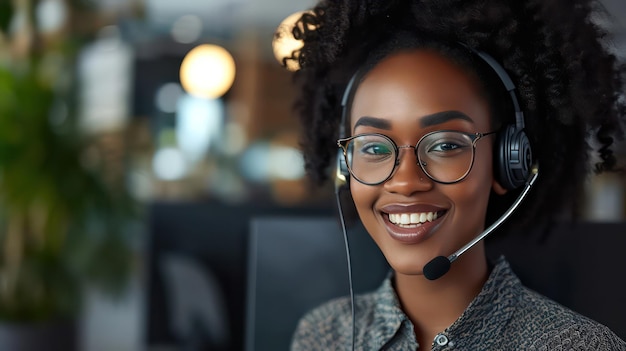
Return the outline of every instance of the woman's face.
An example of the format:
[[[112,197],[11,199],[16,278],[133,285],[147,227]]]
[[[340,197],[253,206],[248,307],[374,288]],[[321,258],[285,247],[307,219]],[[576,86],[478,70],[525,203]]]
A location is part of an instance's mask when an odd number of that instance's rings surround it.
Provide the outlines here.
[[[494,136],[485,136],[477,142],[473,167],[464,180],[453,184],[439,184],[428,178],[418,164],[413,148],[399,149],[399,162],[392,177],[380,185],[365,185],[353,179],[350,183],[351,191],[359,215],[364,225],[394,270],[401,274],[421,274],[423,266],[436,256],[449,256],[483,231],[489,194],[492,188],[501,194],[505,191],[493,180],[492,163],[492,148]],[[390,55],[372,69],[358,87],[351,108],[351,134],[379,133],[390,137],[398,146],[413,145],[427,133],[439,130],[454,130],[473,134],[490,132],[489,108],[476,83],[463,69],[434,51],[416,50]],[[482,244],[464,254],[465,260],[484,259]],[[408,224],[396,224],[403,216],[413,220]]]

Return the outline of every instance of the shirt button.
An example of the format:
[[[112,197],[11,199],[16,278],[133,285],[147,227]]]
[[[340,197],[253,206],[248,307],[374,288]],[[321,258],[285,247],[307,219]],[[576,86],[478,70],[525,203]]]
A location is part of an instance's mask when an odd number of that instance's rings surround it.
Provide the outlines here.
[[[435,337],[435,343],[440,346],[444,346],[448,344],[449,340],[447,336],[443,334],[440,334]]]

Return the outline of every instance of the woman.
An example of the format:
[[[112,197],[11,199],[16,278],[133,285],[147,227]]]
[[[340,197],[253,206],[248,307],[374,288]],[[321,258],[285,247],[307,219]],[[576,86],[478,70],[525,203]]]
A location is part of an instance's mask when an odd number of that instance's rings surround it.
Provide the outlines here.
[[[602,43],[604,33],[591,22],[592,1],[394,1],[321,1],[309,15],[303,16],[294,33],[306,43],[294,56],[302,68],[297,74],[301,94],[297,106],[304,126],[303,149],[309,174],[320,183],[326,180],[339,143],[339,158],[347,163],[344,172],[359,217],[393,269],[377,291],[356,297],[353,330],[350,298],[337,299],[313,310],[300,321],[292,342],[292,350],[376,350],[455,349],[468,350],[512,350],[561,349],[626,350],[626,343],[604,326],[578,314],[522,286],[504,258],[489,263],[481,240],[432,277],[425,268],[437,256],[447,257],[477,237],[534,183],[533,188],[505,225],[541,224],[564,212],[580,192],[593,156],[589,153],[588,136],[599,146],[599,158],[594,165],[596,171],[613,170],[616,160],[612,153],[613,138],[624,136],[619,124],[625,121],[621,68]]]

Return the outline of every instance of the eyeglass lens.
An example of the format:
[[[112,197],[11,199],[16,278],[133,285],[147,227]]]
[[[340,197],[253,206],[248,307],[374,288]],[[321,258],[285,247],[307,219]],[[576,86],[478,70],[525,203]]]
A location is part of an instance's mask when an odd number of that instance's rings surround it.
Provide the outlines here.
[[[474,139],[468,134],[452,131],[440,131],[427,134],[417,143],[416,154],[419,164],[428,177],[438,182],[445,183],[452,183],[460,180],[468,173],[472,165],[474,156]],[[377,184],[385,181],[392,175],[399,160],[398,154],[400,150],[392,140],[380,134],[364,134],[351,139],[346,146],[346,161],[353,176],[363,183],[370,184]]]

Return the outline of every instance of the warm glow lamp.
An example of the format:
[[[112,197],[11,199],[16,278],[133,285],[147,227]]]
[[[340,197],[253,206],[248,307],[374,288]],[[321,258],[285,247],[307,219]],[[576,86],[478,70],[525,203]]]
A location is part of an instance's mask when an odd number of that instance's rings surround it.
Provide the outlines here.
[[[275,58],[283,65],[283,58],[291,56],[293,51],[300,49],[303,45],[302,41],[294,38],[292,32],[293,28],[297,21],[306,11],[301,11],[293,14],[284,19],[275,31],[272,45]],[[294,60],[287,60],[286,64],[286,68],[291,71],[295,71],[300,68],[298,62]]]
[[[184,58],[180,68],[180,78],[181,84],[185,91],[191,95],[198,97],[210,99],[218,98],[225,94],[232,85],[235,77],[235,66],[234,59],[227,50],[220,46],[209,44],[203,44],[192,49]]]

